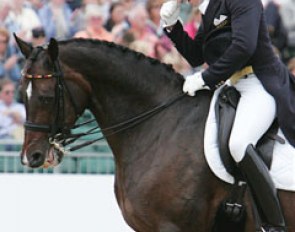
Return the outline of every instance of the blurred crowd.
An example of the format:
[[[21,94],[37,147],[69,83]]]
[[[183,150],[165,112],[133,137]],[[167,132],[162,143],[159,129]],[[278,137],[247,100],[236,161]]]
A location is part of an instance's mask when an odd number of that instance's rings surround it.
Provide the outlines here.
[[[0,81],[4,82],[0,84],[0,104],[4,104],[3,96],[8,79],[14,94],[19,82],[21,69],[23,64],[23,58],[20,54],[12,35],[15,33],[20,37],[34,46],[45,44],[52,36],[61,41],[72,38],[89,38],[110,41],[125,46],[166,63],[171,64],[177,72],[186,75],[193,71],[189,64],[184,60],[164,33],[161,24],[159,12],[162,4],[165,0],[0,0]],[[265,8],[265,14],[270,35],[273,43],[273,47],[277,54],[295,75],[295,0],[262,0]],[[197,8],[192,8],[188,3],[183,3],[181,16],[184,27],[189,36],[194,38],[202,19],[200,12]],[[15,107],[21,116],[14,120],[16,116],[10,116],[1,112],[1,117],[10,117],[10,121],[24,122],[23,108]],[[0,138],[3,125],[0,125]],[[12,96],[17,100],[17,95]]]

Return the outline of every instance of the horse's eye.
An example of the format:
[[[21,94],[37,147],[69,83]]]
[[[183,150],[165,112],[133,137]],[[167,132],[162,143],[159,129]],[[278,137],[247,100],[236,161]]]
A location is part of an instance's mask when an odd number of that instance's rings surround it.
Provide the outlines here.
[[[46,67],[51,67],[52,65],[49,60],[48,61],[47,59],[43,61],[43,65]]]
[[[39,96],[38,98],[41,103],[46,105],[50,104],[53,100],[53,97],[47,96]]]

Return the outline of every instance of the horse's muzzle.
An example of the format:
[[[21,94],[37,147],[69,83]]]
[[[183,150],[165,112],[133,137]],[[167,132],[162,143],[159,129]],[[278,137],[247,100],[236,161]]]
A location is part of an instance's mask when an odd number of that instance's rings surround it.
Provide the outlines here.
[[[37,168],[42,166],[45,162],[45,158],[47,158],[43,155],[42,151],[37,151],[39,150],[35,151],[31,154],[30,155],[28,158],[28,166],[33,168]]]
[[[51,144],[46,150],[31,147],[31,149],[26,149],[26,151],[22,153],[21,158],[21,160],[22,164],[31,168],[41,168],[39,167],[47,168],[54,167],[58,165],[62,160],[64,156],[64,151],[60,149],[56,149],[56,147]]]

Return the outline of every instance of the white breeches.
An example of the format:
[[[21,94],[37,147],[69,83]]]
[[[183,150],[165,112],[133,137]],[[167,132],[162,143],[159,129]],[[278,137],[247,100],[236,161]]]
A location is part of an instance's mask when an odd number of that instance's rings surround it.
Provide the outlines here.
[[[231,154],[233,158],[236,162],[240,162],[243,158],[245,154],[246,149],[249,144],[253,144],[255,146],[258,141],[271,125],[275,117],[276,113],[276,107],[274,99],[270,94],[266,92],[261,83],[257,78],[255,74],[251,74],[246,78],[240,80],[233,86],[241,93],[241,97],[237,107],[236,115],[233,126],[229,142],[229,147]]]

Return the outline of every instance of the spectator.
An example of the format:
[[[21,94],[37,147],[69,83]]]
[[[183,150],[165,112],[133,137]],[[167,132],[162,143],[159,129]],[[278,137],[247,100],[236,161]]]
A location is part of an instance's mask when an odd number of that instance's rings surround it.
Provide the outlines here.
[[[286,0],[282,2],[280,9],[280,13],[285,27],[287,31],[288,39],[288,43],[289,57],[294,57],[295,55],[295,0]]]
[[[93,0],[80,0],[80,7],[75,7],[75,10],[73,11],[71,19],[72,19],[72,25],[74,25],[75,31],[76,32],[80,31],[85,29],[86,21],[85,16],[86,6],[90,4],[95,5],[100,5],[103,13],[104,20],[106,20],[108,16],[109,6],[110,5],[103,2],[105,1]]]
[[[11,0],[0,0],[0,28],[5,28],[11,33],[12,33],[18,30],[14,22],[11,18],[9,13],[11,10]]]
[[[76,11],[75,10],[80,8],[81,6],[81,0],[66,0],[67,5],[68,4],[72,11]]]
[[[162,37],[164,34],[164,32],[160,24],[161,21],[160,14],[161,5],[163,4],[164,0],[147,0],[146,7],[146,8],[148,15],[148,19],[147,23],[149,28],[153,33],[159,37]]]
[[[21,139],[23,136],[23,124],[25,120],[25,110],[24,105],[15,101],[15,84],[11,80],[5,78],[5,79],[1,80],[0,85],[0,139],[8,138]]]
[[[45,1],[43,0],[28,0],[27,2],[27,6],[31,8],[33,10],[38,14],[38,10],[42,8],[43,6]]]
[[[98,4],[102,9],[105,19],[106,20],[109,13],[110,8],[111,4],[111,2],[114,0],[98,0],[98,2],[97,0]]]
[[[109,41],[113,41],[113,35],[110,33],[103,27],[104,23],[104,17],[102,9],[99,5],[95,4],[88,4],[85,9],[85,24],[86,22],[85,30],[80,31],[75,34],[74,37],[83,38],[89,38],[103,40]]]
[[[169,53],[165,54],[162,59],[161,61],[167,64],[168,64],[172,65],[173,69],[177,72],[183,75],[186,75],[191,74],[192,68],[191,70],[191,66],[188,63],[174,47]]]
[[[149,44],[145,41],[141,40],[136,40],[132,42],[131,42],[128,47],[133,50],[143,54],[147,56],[151,55],[150,54]]]
[[[166,54],[170,53],[173,48],[171,44],[169,43],[167,43],[166,37],[162,37],[158,39],[154,45],[154,58],[161,60],[163,59],[163,58]]]
[[[166,35],[163,30],[161,26],[160,11],[161,5],[163,4],[164,0],[148,0],[146,3],[146,9],[148,13],[147,27],[151,34],[152,33],[156,38],[157,36],[158,40],[155,45],[154,52],[154,57],[160,60],[169,52],[170,52],[173,46],[170,40]]]
[[[295,78],[295,57],[293,57],[293,58],[289,60],[288,64],[288,68],[289,70],[294,76]]]
[[[93,4],[100,4],[100,1],[98,0],[82,0],[84,5]]]
[[[143,4],[138,4],[128,13],[129,28],[128,28],[122,33],[123,35],[127,33],[130,34],[130,33],[134,36],[134,41],[139,40],[145,41],[147,46],[148,52],[149,50],[148,55],[152,57],[155,57],[155,53],[154,49],[157,42],[158,42],[158,38],[153,34],[150,32],[147,26],[148,15],[146,10]],[[118,43],[121,43],[124,36],[121,36],[123,37],[119,38]]]
[[[75,29],[75,33],[77,32],[85,29],[85,6],[89,4],[97,4],[97,1],[95,0],[81,0],[81,6],[76,8],[75,9],[72,13],[71,18],[73,26],[74,24]]]
[[[32,30],[32,44],[35,48],[35,46],[39,46],[45,44],[46,42],[46,38],[45,31],[43,27],[37,27]]]
[[[191,3],[190,0],[186,1],[182,1],[182,3],[180,7],[180,14],[179,16],[183,23],[186,23],[187,22],[191,12],[193,6],[189,3]]]
[[[82,1],[84,5],[91,4],[99,4],[99,0],[82,0]]]
[[[122,36],[122,37],[120,41],[120,45],[127,47],[131,47],[129,46],[135,41],[135,37],[134,37],[133,33],[132,33],[128,31],[126,31]]]
[[[128,12],[134,8],[136,4],[136,1],[134,0],[123,0],[119,1],[124,5],[126,11]]]
[[[115,2],[110,6],[109,15],[106,22],[105,27],[109,32],[111,32],[114,26],[119,25],[122,23],[124,23],[124,18],[125,20],[126,14],[125,9],[122,3],[119,2]]]
[[[39,15],[42,25],[45,30],[45,33],[48,39],[52,37],[54,37],[58,39],[67,39],[72,37],[76,31],[76,29],[73,22],[72,21],[72,12],[70,8],[65,2],[65,0],[49,0],[49,2],[44,5],[39,11]]]
[[[195,7],[194,9],[193,7],[187,22],[186,23],[184,27],[184,29],[192,39],[194,39],[200,25],[202,19],[201,14],[198,7]]]
[[[269,1],[265,6],[265,14],[267,26],[271,39],[273,45],[279,52],[280,56],[284,61],[284,52],[287,47],[287,32],[282,21],[282,19],[279,10],[279,4],[274,1]]]
[[[24,0],[12,0],[12,5],[11,18],[15,23],[17,27],[17,30],[15,31],[18,35],[18,36],[27,41],[31,41],[32,37],[32,29],[36,27],[40,27],[41,23],[39,18],[36,12],[30,8],[24,6]]]
[[[0,28],[0,79],[2,79],[5,77],[7,77],[16,83],[19,80],[20,76],[20,68],[18,64],[19,56],[15,53],[14,53],[12,48],[9,44],[9,40],[10,36],[8,31],[4,28]]]

